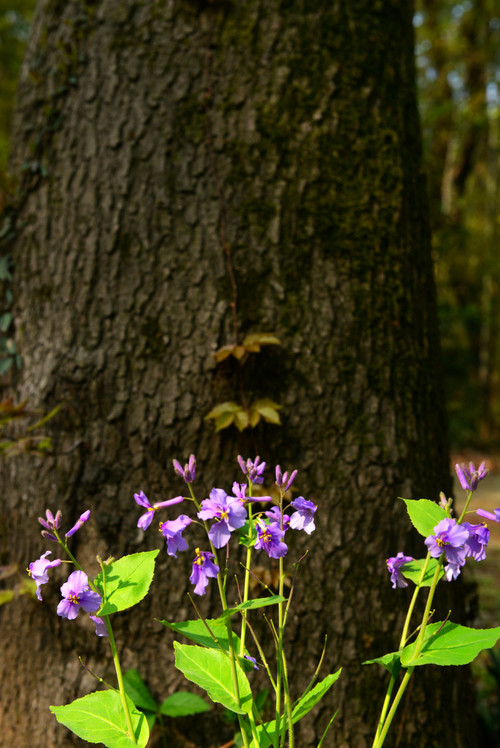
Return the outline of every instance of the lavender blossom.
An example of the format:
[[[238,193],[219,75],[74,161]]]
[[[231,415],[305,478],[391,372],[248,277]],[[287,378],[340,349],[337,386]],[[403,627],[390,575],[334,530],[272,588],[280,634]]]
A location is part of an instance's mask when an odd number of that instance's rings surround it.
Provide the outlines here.
[[[476,510],[476,514],[490,520],[495,522],[500,523],[500,508],[496,508],[493,513],[486,510],[480,509]]]
[[[95,632],[98,637],[108,636],[108,633],[105,621],[101,617],[90,615],[90,619],[94,622],[96,628]]]
[[[457,524],[455,519],[446,518],[442,520],[433,528],[434,534],[427,537],[424,542],[427,546],[432,558],[439,558],[444,552],[448,565],[444,569],[446,579],[450,581],[457,578],[460,572],[460,568],[465,564],[466,553],[466,549],[465,545],[469,537],[469,532],[466,526]]]
[[[404,565],[414,560],[412,557],[406,556],[401,552],[399,552],[396,557],[391,557],[387,559],[387,567],[390,573],[390,579],[394,590],[396,587],[403,588],[409,586],[403,575],[401,570]]]
[[[479,482],[485,478],[489,472],[484,461],[480,465],[476,470],[474,463],[470,462],[469,465],[465,464],[456,464],[455,468],[457,476],[463,490],[468,490],[472,492],[476,490]]]
[[[288,546],[282,540],[285,534],[285,530],[282,530],[277,522],[272,522],[268,525],[261,519],[256,521],[257,539],[255,545],[255,550],[265,550],[269,557],[277,559],[285,556],[288,550]]]
[[[161,502],[157,502],[151,505],[149,500],[142,490],[139,494],[134,494],[134,499],[138,505],[146,508],[147,512],[138,519],[137,527],[145,531],[150,526],[153,519],[154,513],[156,510],[180,503],[183,501],[183,497],[179,496],[172,499]]]
[[[290,525],[290,516],[284,513],[282,514],[278,506],[273,506],[269,511],[264,512],[265,516],[269,518],[272,522],[276,522],[286,532]]]
[[[223,548],[229,541],[231,532],[243,526],[245,523],[247,516],[246,510],[239,499],[232,496],[228,496],[222,489],[214,488],[210,493],[210,498],[202,501],[200,510],[197,515],[201,520],[217,519],[218,521],[212,525],[208,533],[209,537],[215,548]]]
[[[282,488],[284,493],[288,491],[292,485],[298,473],[298,470],[293,470],[290,476],[287,471],[283,474],[279,465],[276,465],[275,471],[276,485],[280,488]]]
[[[88,583],[88,576],[83,572],[78,570],[71,573],[67,580],[61,587],[61,593],[63,598],[58,605],[57,610],[57,614],[62,617],[72,620],[77,617],[80,607],[86,612],[94,612],[98,610],[101,605],[101,598],[99,594],[91,590]]]
[[[213,563],[214,554],[210,552],[201,552],[199,548],[196,548],[196,556],[193,562],[192,568],[192,572],[190,576],[190,582],[195,585],[194,593],[200,595],[205,594],[208,583],[208,578],[215,578],[219,572],[219,567]]]
[[[263,473],[265,469],[266,463],[260,463],[260,458],[258,455],[254,461],[247,459],[246,463],[240,455],[239,455],[237,459],[242,472],[247,476],[249,482],[256,484],[262,484],[264,481]]]
[[[188,547],[186,540],[182,537],[182,533],[191,523],[191,518],[186,515],[180,515],[177,519],[160,523],[160,530],[165,538],[167,543],[167,554],[176,558],[177,558],[177,552],[186,550]]]
[[[55,517],[48,508],[46,511],[46,519],[39,517],[38,520],[41,525],[45,528],[41,533],[43,537],[54,542],[58,542],[58,539],[56,535],[53,531],[59,529],[61,522],[62,518],[62,514],[60,510],[57,511]]]
[[[36,595],[38,600],[42,601],[40,587],[49,581],[48,573],[48,569],[61,565],[61,559],[56,559],[52,561],[47,560],[46,556],[51,555],[51,551],[46,551],[40,558],[35,561],[30,563],[27,570],[29,575],[36,582]]]
[[[90,510],[88,510],[82,514],[77,521],[73,527],[65,534],[65,538],[67,539],[76,533],[85,522],[89,519],[91,514]]]
[[[490,535],[490,531],[484,523],[482,524],[474,525],[463,522],[461,527],[465,527],[469,532],[469,536],[465,544],[466,554],[465,552],[466,557],[471,557],[477,561],[483,561],[486,557],[486,552],[485,550],[489,540]]]
[[[188,484],[192,483],[195,479],[196,469],[196,460],[194,454],[191,454],[188,463],[182,469],[182,466],[178,461],[174,459],[173,462],[174,469],[177,475],[183,479]]]
[[[303,530],[308,534],[311,534],[315,529],[314,517],[317,507],[313,502],[306,500],[302,497],[299,497],[291,502],[291,506],[297,510],[292,515],[290,521],[290,529]]]

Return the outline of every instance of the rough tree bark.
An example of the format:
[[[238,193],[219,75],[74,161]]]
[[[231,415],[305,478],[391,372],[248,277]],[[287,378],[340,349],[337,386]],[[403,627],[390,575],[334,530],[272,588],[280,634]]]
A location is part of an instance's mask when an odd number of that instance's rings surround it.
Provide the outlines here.
[[[11,163],[20,180],[13,244],[18,342],[25,362],[17,384],[19,394],[44,409],[66,400],[67,406],[53,426],[56,454],[41,461],[19,457],[4,468],[2,524],[4,554],[24,567],[44,550],[35,519],[47,508],[61,508],[68,523],[89,507],[95,519],[73,540],[84,561],[159,546],[158,536],[138,532],[132,492],[142,489],[156,501],[181,491],[170,461],[198,455],[200,493],[235,479],[235,455],[260,453],[268,462],[301,469],[297,490],[319,503],[318,530],[298,584],[290,630],[293,684],[306,685],[328,634],[327,669],[346,668],[327,705],[340,711],[328,745],[362,748],[370,743],[384,678],[377,668],[363,669],[359,663],[394,646],[393,631],[402,620],[405,592],[390,589],[384,559],[413,543],[398,496],[435,498],[450,486],[439,368],[434,294],[414,80],[411,3],[400,0],[193,2],[177,0],[40,1],[20,85]],[[57,583],[42,604],[22,599],[2,608],[1,745],[66,746],[76,744],[48,713],[48,703],[63,703],[95,687],[75,656],[81,652],[92,671],[108,675],[107,650],[80,619],[73,623],[56,618]],[[173,668],[169,638],[153,618],[190,616],[186,595],[189,558],[174,562],[162,554],[154,598],[137,611],[117,617],[125,667],[137,667],[159,699],[183,683]],[[217,367],[212,352],[234,339],[232,307],[235,301],[239,334],[272,329],[283,339],[282,348],[260,354],[247,368],[247,396],[268,396],[282,403],[282,426],[259,425],[252,436],[229,429],[216,434],[203,417],[221,399],[237,399],[231,366]],[[455,733],[457,745],[474,746],[471,716],[457,698],[458,674],[446,678],[431,677],[432,699],[416,684],[402,722],[400,745],[430,748]],[[297,734],[300,748],[315,745],[329,715],[324,709]],[[429,717],[446,708],[447,718],[432,724]],[[217,745],[208,728],[201,745]],[[294,558],[307,546],[297,541]]]

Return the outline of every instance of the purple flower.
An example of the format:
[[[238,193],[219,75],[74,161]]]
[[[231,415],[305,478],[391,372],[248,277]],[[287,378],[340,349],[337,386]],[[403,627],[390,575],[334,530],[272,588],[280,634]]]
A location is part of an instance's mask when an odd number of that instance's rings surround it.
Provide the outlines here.
[[[66,539],[70,537],[76,533],[85,522],[89,519],[91,514],[90,510],[85,511],[79,518],[76,523],[65,535]]]
[[[151,505],[147,497],[142,490],[139,494],[134,494],[134,499],[137,504],[147,509],[146,513],[141,516],[136,526],[145,531],[150,526],[153,519],[154,513],[158,509],[177,504],[183,502],[183,497],[179,496],[172,499],[161,502],[156,502],[155,504]]]
[[[485,478],[489,472],[484,461],[480,465],[477,469],[471,461],[468,466],[465,463],[461,464],[456,464],[455,468],[457,476],[463,490],[468,490],[472,492],[476,490],[479,482]]]
[[[48,569],[53,568],[61,564],[61,559],[57,559],[53,561],[47,560],[46,557],[51,554],[51,551],[46,551],[40,558],[35,561],[30,563],[27,571],[36,584],[36,596],[41,602],[42,598],[40,589],[41,585],[49,582],[48,573]]]
[[[243,526],[245,523],[247,515],[246,510],[239,499],[228,495],[221,489],[214,488],[210,493],[210,498],[202,501],[200,510],[197,515],[201,520],[215,519],[220,520],[213,524],[208,533],[210,540],[216,548],[223,548],[229,541],[231,532]]]
[[[253,669],[255,670],[259,670],[259,668],[256,661],[256,658],[247,654],[244,654],[244,659],[249,661],[249,662],[253,664]]]
[[[182,469],[182,465],[178,461],[174,459],[173,462],[174,469],[177,475],[183,479],[188,484],[193,482],[195,478],[196,468],[196,461],[195,456],[191,453],[188,463]]]
[[[237,459],[242,472],[248,477],[249,482],[257,484],[261,484],[264,482],[263,473],[265,469],[266,463],[260,463],[260,458],[258,455],[254,461],[247,459],[246,463],[240,455]]]
[[[239,484],[237,481],[233,482],[232,490],[235,498],[237,498],[243,504],[247,499],[246,495],[246,491],[248,486],[247,484]]]
[[[283,475],[279,465],[276,465],[275,471],[276,485],[281,488],[283,488],[284,492],[288,491],[292,485],[298,472],[297,470],[293,470],[290,476],[286,470]]]
[[[57,610],[57,614],[62,617],[72,620],[77,617],[80,607],[86,612],[94,612],[98,610],[101,604],[101,599],[100,595],[89,588],[88,577],[84,572],[78,570],[71,573],[67,580],[61,587],[61,593],[63,598],[58,605]]]
[[[432,558],[438,558],[444,553],[449,566],[444,568],[445,576],[447,580],[456,579],[460,572],[460,568],[465,564],[466,552],[465,544],[469,536],[469,532],[466,526],[459,525],[455,519],[446,518],[442,520],[433,528],[434,534],[427,537],[424,542],[427,546]]]
[[[277,522],[272,522],[266,525],[263,520],[256,520],[257,539],[255,545],[256,550],[265,550],[269,557],[276,559],[285,556],[288,550],[287,545],[282,540],[285,534],[285,530],[282,530]]]
[[[215,578],[219,572],[219,567],[213,563],[214,554],[210,552],[202,552],[196,547],[196,556],[193,562],[192,568],[192,572],[190,576],[190,582],[195,585],[194,592],[199,595],[204,595],[208,584],[208,578]]]
[[[414,560],[412,557],[406,556],[401,552],[399,552],[396,557],[390,557],[387,561],[387,567],[389,571],[393,589],[397,587],[403,588],[409,586],[403,575],[401,569],[404,565]]]
[[[177,519],[160,523],[160,530],[165,538],[167,543],[167,554],[177,558],[177,552],[186,550],[188,547],[186,540],[182,537],[182,533],[191,523],[191,519],[186,515],[180,515]]]
[[[299,497],[290,503],[297,511],[292,514],[290,521],[290,529],[304,530],[307,534],[311,534],[315,529],[314,517],[317,507],[313,502],[306,500],[302,497]]]
[[[500,508],[496,508],[493,513],[482,509],[475,510],[478,515],[495,522],[500,523]]]
[[[58,542],[58,538],[56,536],[53,531],[59,529],[61,522],[62,518],[62,514],[60,510],[57,511],[55,517],[48,508],[46,511],[46,520],[39,516],[38,520],[45,529],[41,532],[43,537],[54,542]]]
[[[108,633],[105,621],[101,618],[97,616],[89,615],[90,619],[94,622],[96,629],[95,634],[100,637],[108,636]]]
[[[469,531],[469,536],[465,544],[466,554],[465,552],[466,558],[470,556],[477,561],[483,561],[486,557],[485,549],[489,540],[490,532],[485,524],[473,525],[465,522],[461,525]]]
[[[264,512],[265,516],[269,518],[272,522],[276,522],[280,527],[282,526],[285,531],[289,528],[290,524],[290,516],[286,514],[282,514],[278,506],[273,506],[270,510]]]

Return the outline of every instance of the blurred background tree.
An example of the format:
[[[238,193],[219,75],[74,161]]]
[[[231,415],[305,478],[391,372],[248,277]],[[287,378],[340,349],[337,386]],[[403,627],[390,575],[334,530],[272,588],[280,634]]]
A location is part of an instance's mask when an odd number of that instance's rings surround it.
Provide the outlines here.
[[[0,211],[4,205],[8,182],[7,175],[7,168],[10,133],[17,82],[26,44],[28,38],[31,19],[36,0],[0,0]]]
[[[452,446],[497,447],[500,440],[499,357],[500,309],[499,305],[500,255],[498,247],[500,195],[499,166],[500,50],[500,7],[496,0],[418,0],[414,22],[417,32],[417,62],[419,74],[420,104],[431,207],[440,322]]]

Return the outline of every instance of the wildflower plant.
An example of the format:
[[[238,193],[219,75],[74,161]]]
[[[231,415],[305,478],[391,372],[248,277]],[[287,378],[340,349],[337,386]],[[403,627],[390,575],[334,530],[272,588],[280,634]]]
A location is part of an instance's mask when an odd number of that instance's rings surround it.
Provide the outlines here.
[[[433,602],[439,581],[452,582],[458,578],[468,558],[478,562],[484,560],[490,532],[485,523],[473,524],[463,521],[466,515],[473,513],[469,508],[474,493],[488,472],[484,462],[477,469],[471,464],[456,465],[456,472],[461,486],[466,493],[465,505],[459,517],[453,518],[452,502],[442,494],[439,504],[428,500],[404,500],[412,524],[424,538],[427,554],[425,558],[416,560],[400,552],[386,561],[393,588],[407,587],[410,580],[415,586],[403,628],[398,650],[364,663],[383,665],[391,675],[371,748],[382,748],[399,704],[415,669],[428,664],[442,666],[470,664],[483,649],[492,647],[500,637],[500,627],[489,629],[477,629],[465,627],[450,621],[433,621]],[[423,614],[417,629],[411,631],[410,626],[418,597],[428,591]],[[493,513],[477,508],[478,515],[496,522],[500,521],[500,508]]]
[[[294,727],[328,692],[340,675],[341,670],[319,679],[320,662],[303,694],[292,693],[284,644],[284,636],[293,593],[295,573],[303,558],[291,558],[288,539],[293,532],[303,532],[309,537],[314,532],[317,506],[302,495],[288,501],[298,471],[283,473],[278,465],[275,470],[275,499],[263,494],[265,461],[237,459],[245,482],[234,481],[231,494],[216,486],[201,501],[195,493],[196,461],[192,454],[184,468],[174,460],[174,471],[184,481],[187,495],[151,503],[142,490],[133,497],[138,506],[145,510],[136,523],[141,530],[148,532],[157,511],[161,515],[159,530],[165,541],[167,554],[176,558],[178,553],[191,552],[193,560],[189,579],[194,597],[205,595],[210,585],[216,585],[221,607],[217,618],[205,619],[190,595],[197,618],[180,622],[163,620],[159,622],[190,643],[175,639],[175,664],[185,677],[205,690],[210,699],[233,713],[240,729],[234,743],[249,748],[294,748]],[[471,662],[482,649],[492,647],[500,637],[500,627],[487,630],[470,629],[447,620],[433,622],[433,602],[438,583],[456,581],[468,559],[479,562],[485,558],[490,533],[485,523],[464,522],[474,492],[487,473],[484,463],[476,470],[473,464],[457,466],[457,475],[467,495],[465,507],[458,519],[453,516],[452,502],[442,495],[440,502],[404,499],[411,522],[424,539],[427,557],[416,560],[400,551],[386,561],[393,589],[415,586],[403,628],[398,650],[364,663],[382,665],[389,671],[390,677],[372,747],[383,746],[399,704],[415,668],[425,665],[463,665]],[[62,588],[56,613],[71,622],[83,612],[95,625],[95,635],[108,639],[116,672],[116,685],[83,697],[66,706],[51,706],[57,720],[85,740],[114,748],[147,747],[150,727],[160,713],[136,671],[123,676],[111,623],[112,616],[139,603],[149,591],[159,550],[132,554],[119,559],[98,560],[100,571],[94,578],[81,567],[69,548],[72,536],[90,519],[90,511],[84,512],[66,534],[61,533],[62,513],[48,511],[40,520],[43,538],[59,546],[66,558],[52,558],[50,549],[29,565],[28,572],[36,584],[36,596],[42,601],[41,587],[49,582],[50,570],[66,562],[73,568]],[[253,599],[250,582],[258,581],[253,554],[267,555],[278,570],[276,592],[261,582],[263,595]],[[266,719],[262,711],[262,698],[252,690],[252,674],[256,668],[265,670],[273,697],[273,719]],[[269,661],[251,623],[252,613],[264,610],[276,656]],[[419,594],[427,594],[421,622],[413,632],[411,626]],[[500,523],[500,508],[493,513],[478,508],[477,516]],[[239,563],[231,549],[236,543],[243,547],[244,561]],[[202,527],[203,541],[190,539],[194,526]],[[236,563],[242,578],[234,584],[231,563]],[[180,504],[192,506],[192,512],[175,515]],[[321,746],[336,713],[331,718],[317,747]]]
[[[206,498],[199,499],[195,493],[196,461],[192,454],[185,466],[174,459],[174,471],[184,482],[187,495],[152,503],[143,491],[134,494],[134,501],[143,511],[136,525],[146,533],[158,512],[159,530],[165,541],[167,554],[177,559],[178,553],[191,552],[193,560],[189,580],[193,587],[193,608],[197,615],[195,620],[179,622],[165,620],[161,623],[190,642],[174,641],[175,665],[188,679],[204,689],[212,701],[220,704],[235,715],[239,724],[240,744],[249,748],[294,746],[293,726],[317,704],[339,677],[340,670],[318,681],[319,665],[303,695],[291,694],[284,645],[284,635],[294,584],[285,579],[303,559],[288,559],[289,549],[285,536],[294,532],[314,533],[316,504],[302,497],[286,501],[298,472],[283,473],[278,465],[275,472],[277,500],[261,494],[266,462],[238,457],[241,483],[235,480],[230,494],[218,487],[212,488]],[[47,510],[45,518],[40,518],[43,537],[61,548],[67,559],[52,559],[50,550],[30,565],[28,571],[36,584],[36,595],[41,600],[41,587],[48,582],[51,569],[67,562],[74,568],[61,588],[61,597],[56,613],[72,622],[81,613],[88,615],[95,625],[95,635],[108,638],[115,666],[117,686],[82,697],[68,705],[50,707],[58,721],[89,742],[100,742],[111,748],[145,747],[149,740],[149,727],[138,700],[133,704],[134,689],[127,688],[127,679],[122,674],[111,623],[112,616],[139,603],[147,593],[153,578],[158,550],[129,555],[117,560],[99,561],[101,570],[94,578],[81,567],[69,548],[70,539],[90,519],[90,511],[85,511],[67,533],[61,531],[62,515]],[[251,598],[251,579],[257,579],[253,557],[263,551],[279,569],[277,592],[262,583],[263,595],[257,598]],[[276,654],[274,663],[269,661],[251,626],[251,611],[275,608],[275,615],[265,614]],[[252,692],[251,675],[255,669],[265,669],[274,697],[273,719],[263,719],[261,698]],[[216,584],[220,601],[220,615],[214,619],[205,619],[199,614],[195,599],[206,594],[210,584]],[[243,546],[244,562],[233,559],[243,578],[234,584],[229,568],[234,556],[233,544]],[[201,527],[205,540],[193,542],[190,535],[194,526]],[[177,508],[182,502],[184,513],[179,513]]]

